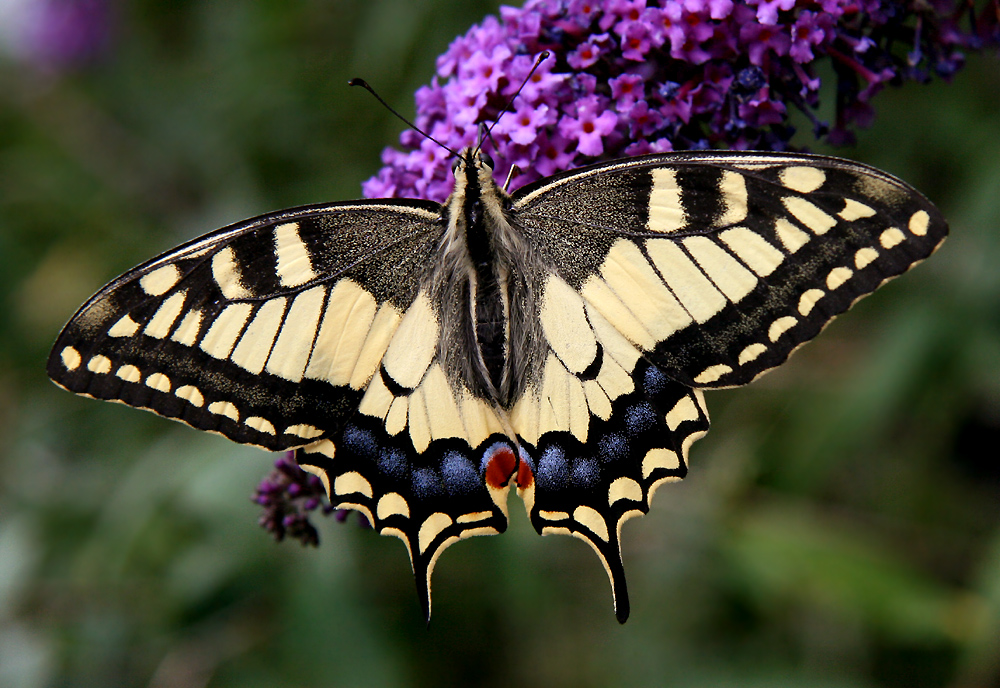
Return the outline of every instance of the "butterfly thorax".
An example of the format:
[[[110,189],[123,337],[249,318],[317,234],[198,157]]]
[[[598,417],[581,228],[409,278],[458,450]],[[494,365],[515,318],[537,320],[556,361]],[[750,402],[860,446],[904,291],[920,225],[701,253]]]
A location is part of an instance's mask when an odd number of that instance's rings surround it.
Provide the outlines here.
[[[530,302],[530,290],[525,277],[529,257],[521,234],[511,222],[511,198],[494,181],[491,168],[477,152],[467,148],[455,164],[456,188],[444,205],[444,215],[448,225],[444,240],[441,263],[434,281],[443,291],[439,296],[442,322],[441,355],[449,374],[461,380],[472,393],[507,408],[520,390],[516,384],[525,354],[509,343],[523,339],[526,318],[523,305]],[[463,350],[473,355],[455,355]]]

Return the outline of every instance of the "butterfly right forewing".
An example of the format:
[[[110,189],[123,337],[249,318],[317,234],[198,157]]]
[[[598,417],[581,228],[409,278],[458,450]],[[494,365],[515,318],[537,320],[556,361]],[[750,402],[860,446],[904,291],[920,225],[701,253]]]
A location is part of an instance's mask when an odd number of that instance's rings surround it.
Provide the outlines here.
[[[533,244],[586,299],[672,378],[692,387],[724,387],[744,384],[779,364],[858,299],[930,255],[946,237],[947,226],[939,211],[911,186],[879,170],[845,160],[820,156],[727,152],[706,152],[641,157],[584,168],[535,183],[514,194],[518,215]]]

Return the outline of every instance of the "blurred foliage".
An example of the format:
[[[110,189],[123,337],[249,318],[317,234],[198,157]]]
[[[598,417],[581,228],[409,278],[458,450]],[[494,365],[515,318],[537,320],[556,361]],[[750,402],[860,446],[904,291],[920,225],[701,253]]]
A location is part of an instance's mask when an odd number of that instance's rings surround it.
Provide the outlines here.
[[[858,148],[835,152],[882,167],[910,181],[938,203],[952,223],[952,236],[935,258],[858,305],[788,364],[747,389],[709,394],[715,429],[694,448],[689,479],[661,490],[650,514],[627,525],[624,544],[633,605],[632,620],[620,628],[613,617],[605,573],[587,546],[571,538],[538,538],[513,498],[511,528],[503,537],[474,539],[449,550],[437,566],[434,622],[425,629],[402,545],[349,524],[323,523],[319,550],[274,544],[255,524],[257,509],[248,498],[273,457],[120,406],[94,403],[61,392],[44,379],[44,359],[61,324],[101,283],[159,251],[224,224],[280,207],[355,197],[401,126],[366,94],[345,87],[349,76],[363,75],[404,112],[450,40],[497,6],[468,0],[256,0],[240,3],[138,1],[114,6],[113,40],[98,60],[60,71],[0,56],[0,685],[21,688],[53,686],[643,686],[1000,686],[1000,157],[1000,66],[994,57],[974,56],[953,83],[886,91],[876,98],[877,124],[860,135]]]

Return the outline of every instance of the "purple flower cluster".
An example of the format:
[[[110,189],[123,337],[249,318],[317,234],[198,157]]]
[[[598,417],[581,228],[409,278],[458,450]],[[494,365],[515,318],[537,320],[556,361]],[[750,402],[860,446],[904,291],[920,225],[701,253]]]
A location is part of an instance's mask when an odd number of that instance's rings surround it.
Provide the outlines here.
[[[309,514],[319,509],[325,516],[336,511],[338,520],[344,521],[349,512],[336,509],[329,504],[322,484],[319,478],[302,470],[294,460],[294,452],[288,452],[276,461],[272,473],[260,483],[252,499],[265,509],[259,520],[260,525],[280,541],[287,536],[301,541],[303,545],[319,545],[318,532],[309,520]]]
[[[502,6],[499,18],[491,16],[454,41],[437,63],[437,76],[416,92],[416,125],[453,149],[477,144],[479,124],[495,122],[543,50],[550,52],[492,131],[497,178],[502,179],[514,164],[523,171],[513,186],[597,160],[651,152],[713,148],[786,150],[795,128],[789,123],[793,110],[806,113],[816,135],[838,145],[852,141],[851,126],[867,126],[874,116],[869,100],[885,85],[950,76],[963,65],[963,51],[1000,43],[997,21],[1000,0],[990,0],[978,16],[970,0],[928,0],[924,3],[835,0],[529,0],[522,9]],[[384,149],[382,170],[362,186],[366,197],[416,197],[444,201],[452,187],[448,152],[412,130],[401,135],[402,150]],[[816,118],[821,83],[816,66],[828,58],[836,79],[836,119],[832,126]]]

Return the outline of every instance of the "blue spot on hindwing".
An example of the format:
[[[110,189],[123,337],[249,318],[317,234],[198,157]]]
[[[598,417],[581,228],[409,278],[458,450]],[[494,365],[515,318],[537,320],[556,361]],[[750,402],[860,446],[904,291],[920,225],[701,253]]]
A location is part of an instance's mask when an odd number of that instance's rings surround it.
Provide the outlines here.
[[[437,472],[429,468],[421,468],[413,471],[412,478],[414,494],[420,499],[428,499],[443,496],[444,492],[444,488]]]
[[[482,481],[479,474],[471,460],[459,452],[455,451],[447,451],[441,461],[441,473],[445,488],[452,495],[466,494],[474,492],[481,487]]]
[[[388,475],[396,479],[404,479],[407,473],[408,465],[405,452],[400,449],[392,447],[387,447],[381,451],[377,462],[379,470],[384,474]]]
[[[539,487],[548,490],[558,490],[567,486],[569,475],[569,468],[565,453],[561,446],[552,444],[546,447],[539,457],[535,478]]]
[[[600,438],[597,445],[598,455],[601,460],[606,463],[613,462],[628,458],[629,454],[629,444],[627,438],[621,434],[617,433],[609,433]]]
[[[574,461],[571,472],[572,482],[577,486],[583,488],[588,488],[592,487],[600,481],[600,470],[598,462],[592,458],[581,458]]]
[[[653,365],[649,365],[644,374],[643,379],[643,387],[647,396],[654,399],[665,392],[669,386],[670,380],[660,369]]]
[[[658,415],[652,405],[647,402],[643,401],[629,407],[624,414],[624,423],[630,435],[638,435],[648,430],[655,428],[658,420]]]
[[[342,437],[342,445],[347,449],[362,458],[375,461],[379,453],[379,443],[372,432],[368,430],[360,428],[352,424],[345,427]]]

